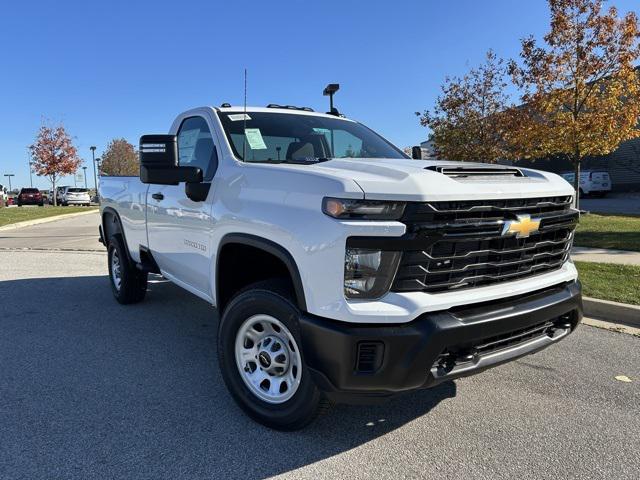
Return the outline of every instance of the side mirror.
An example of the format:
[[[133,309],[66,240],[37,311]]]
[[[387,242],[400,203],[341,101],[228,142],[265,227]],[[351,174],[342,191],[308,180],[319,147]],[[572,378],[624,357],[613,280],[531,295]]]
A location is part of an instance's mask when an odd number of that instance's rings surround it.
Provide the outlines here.
[[[412,149],[412,159],[422,159],[422,150],[420,146],[413,146]]]
[[[179,166],[178,158],[177,139],[176,135],[145,135],[140,138],[139,153],[140,151],[140,178],[142,183],[168,185],[176,185],[182,182],[193,182],[198,183],[203,181],[203,174],[201,169],[197,167],[187,166]]]

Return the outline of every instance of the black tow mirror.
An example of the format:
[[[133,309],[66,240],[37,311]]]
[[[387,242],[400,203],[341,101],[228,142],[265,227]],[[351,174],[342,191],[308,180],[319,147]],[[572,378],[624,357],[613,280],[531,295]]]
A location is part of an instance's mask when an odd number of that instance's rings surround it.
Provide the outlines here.
[[[179,166],[177,142],[177,137],[174,135],[145,135],[140,138],[139,153],[140,151],[140,178],[143,183],[151,184],[172,185],[176,185],[182,182],[188,182],[197,183],[202,182],[203,176],[202,170],[198,167],[186,166]]]
[[[412,149],[412,159],[422,159],[422,150],[420,146],[413,146]]]

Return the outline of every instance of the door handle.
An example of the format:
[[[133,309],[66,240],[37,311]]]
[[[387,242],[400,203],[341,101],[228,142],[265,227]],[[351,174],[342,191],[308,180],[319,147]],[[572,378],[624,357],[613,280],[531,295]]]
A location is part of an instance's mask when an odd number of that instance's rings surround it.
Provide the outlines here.
[[[154,193],[153,195],[152,193],[152,198],[159,201],[164,199],[164,195],[161,193]]]

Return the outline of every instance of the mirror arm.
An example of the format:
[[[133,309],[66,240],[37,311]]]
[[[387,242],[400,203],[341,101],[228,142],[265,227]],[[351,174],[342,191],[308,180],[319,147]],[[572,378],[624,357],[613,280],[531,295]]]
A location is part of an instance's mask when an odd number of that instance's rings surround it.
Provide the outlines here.
[[[202,183],[204,182],[186,182],[185,187],[185,192],[187,197],[191,200],[195,202],[200,202],[205,201],[207,197],[211,187],[211,182]]]

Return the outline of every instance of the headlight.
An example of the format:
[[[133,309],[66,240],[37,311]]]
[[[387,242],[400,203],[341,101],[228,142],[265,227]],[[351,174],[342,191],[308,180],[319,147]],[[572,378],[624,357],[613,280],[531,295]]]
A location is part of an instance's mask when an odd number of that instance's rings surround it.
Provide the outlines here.
[[[405,202],[366,200],[341,199],[326,197],[323,201],[322,209],[324,213],[334,218],[345,219],[384,220],[397,220],[402,216],[405,206]]]
[[[360,298],[373,299],[381,297],[388,292],[398,267],[401,254],[399,252],[352,248],[347,248],[345,257],[344,278],[344,293],[347,298]]]

